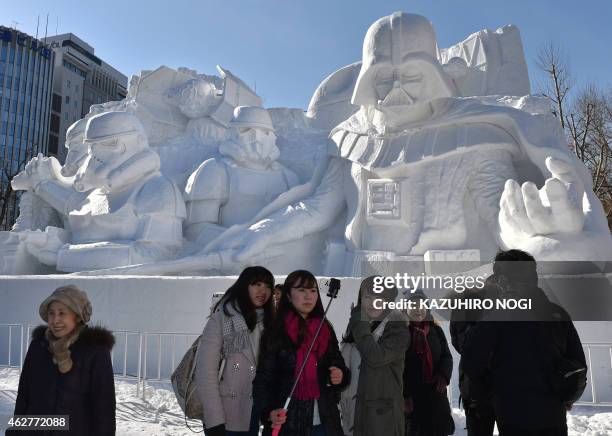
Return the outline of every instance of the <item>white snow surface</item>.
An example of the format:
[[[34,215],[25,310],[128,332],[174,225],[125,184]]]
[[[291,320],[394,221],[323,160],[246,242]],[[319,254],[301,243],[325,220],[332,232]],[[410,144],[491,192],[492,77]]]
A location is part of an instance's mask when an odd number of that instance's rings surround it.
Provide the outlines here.
[[[134,382],[116,379],[115,386],[117,405],[117,436],[124,436],[156,435],[163,436],[181,436],[194,434],[185,426],[183,413],[178,405],[169,383],[159,383],[147,386],[146,401],[136,395],[136,386]],[[580,435],[603,436],[612,434],[612,409],[604,407],[575,407],[568,415],[568,426],[570,435]],[[12,414],[18,386],[19,376],[18,370],[14,368],[0,368],[0,417],[5,417]],[[465,423],[465,416],[462,410],[453,407],[453,416],[456,427],[455,435],[462,436],[468,435],[464,429]],[[198,422],[190,421],[190,425],[196,430],[201,428]],[[0,422],[0,431],[4,431],[6,427],[6,422]]]

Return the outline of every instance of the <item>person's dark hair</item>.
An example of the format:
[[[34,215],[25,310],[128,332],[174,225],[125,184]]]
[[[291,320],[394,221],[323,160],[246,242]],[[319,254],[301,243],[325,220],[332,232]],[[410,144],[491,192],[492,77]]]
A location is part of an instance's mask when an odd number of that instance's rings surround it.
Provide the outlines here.
[[[515,249],[504,251],[497,252],[493,266],[493,272],[495,277],[505,276],[510,281],[530,282],[536,284],[537,282],[537,264],[535,258],[527,252]]]
[[[213,309],[212,314],[221,306],[225,315],[230,316],[227,307],[228,303],[244,317],[247,327],[252,331],[255,327],[257,323],[257,317],[256,308],[251,301],[249,294],[248,286],[260,282],[268,284],[271,290],[274,288],[274,277],[270,271],[261,266],[248,267],[243,270],[234,284],[227,290],[223,296],[216,304]],[[267,327],[270,323],[273,317],[274,309],[272,294],[263,307],[264,311],[264,326]]]
[[[285,318],[290,311],[296,314],[299,320],[298,343],[298,348],[303,339],[306,328],[306,324],[304,320],[294,307],[290,300],[291,289],[301,287],[316,288],[318,296],[315,306],[309,316],[310,317],[322,318],[324,315],[324,309],[319,288],[316,278],[311,272],[304,270],[297,270],[288,275],[282,287],[282,294],[279,302],[276,316],[271,324],[270,328],[266,329],[262,343],[267,351],[276,352],[281,349],[287,338],[287,334],[285,330]],[[330,323],[326,321],[329,328],[332,328]]]
[[[376,298],[380,298],[386,301],[393,301],[396,299],[398,292],[397,288],[394,286],[389,287],[381,284],[383,288],[381,293],[374,292],[374,282],[376,278],[381,276],[375,276],[374,275],[363,279],[360,285],[356,306],[360,306],[364,295],[368,295]],[[354,339],[351,331],[347,328],[341,340],[346,343],[353,343]],[[375,329],[381,321],[374,321],[371,326],[371,328]]]

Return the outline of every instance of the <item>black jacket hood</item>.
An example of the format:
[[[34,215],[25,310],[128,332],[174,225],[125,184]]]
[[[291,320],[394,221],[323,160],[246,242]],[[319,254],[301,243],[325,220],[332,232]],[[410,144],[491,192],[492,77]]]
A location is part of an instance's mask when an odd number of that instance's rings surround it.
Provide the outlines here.
[[[111,351],[115,344],[115,338],[111,331],[101,326],[86,326],[79,335],[78,341],[88,345],[94,345],[101,346],[110,351]],[[48,327],[47,325],[40,325],[34,329],[32,333],[32,340],[46,340],[45,336],[45,332]]]

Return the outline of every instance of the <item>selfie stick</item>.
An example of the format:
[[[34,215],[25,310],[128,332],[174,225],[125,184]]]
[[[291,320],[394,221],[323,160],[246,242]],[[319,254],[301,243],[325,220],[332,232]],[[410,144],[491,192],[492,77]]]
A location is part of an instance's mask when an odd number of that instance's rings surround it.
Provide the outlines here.
[[[335,278],[330,278],[328,286],[328,291],[327,295],[330,299],[329,300],[323,316],[319,324],[300,369],[289,394],[284,404],[283,408],[284,414],[288,409],[290,401],[300,379],[313,347],[325,320],[333,299],[337,297],[341,282]],[[282,425],[272,428],[272,436],[278,436],[281,429]]]

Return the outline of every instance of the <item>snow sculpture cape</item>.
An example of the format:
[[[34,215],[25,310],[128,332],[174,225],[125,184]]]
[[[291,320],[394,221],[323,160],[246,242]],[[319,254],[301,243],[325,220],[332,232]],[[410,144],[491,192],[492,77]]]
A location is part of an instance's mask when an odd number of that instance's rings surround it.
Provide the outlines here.
[[[449,49],[438,50],[433,25],[423,16],[398,12],[375,21],[365,35],[362,61],[342,68],[324,80],[314,94],[306,116],[299,110],[261,108],[261,98],[229,71],[219,68],[220,77],[203,75],[187,69],[172,70],[164,67],[132,79],[127,100],[92,107],[87,119],[76,122],[67,135],[68,156],[63,168],[52,158],[36,157],[14,181],[14,188],[28,191],[22,196],[21,217],[12,232],[0,232],[0,270],[5,273],[89,271],[93,274],[235,274],[248,264],[265,264],[278,274],[305,267],[319,274],[361,275],[363,266],[378,260],[473,260],[488,263],[498,249],[522,248],[541,260],[612,260],[612,242],[602,206],[593,193],[589,172],[571,153],[545,102],[531,95],[519,32],[514,26],[476,33]],[[103,117],[115,117],[132,128],[96,136],[94,127]],[[109,180],[113,167],[121,177]]]

